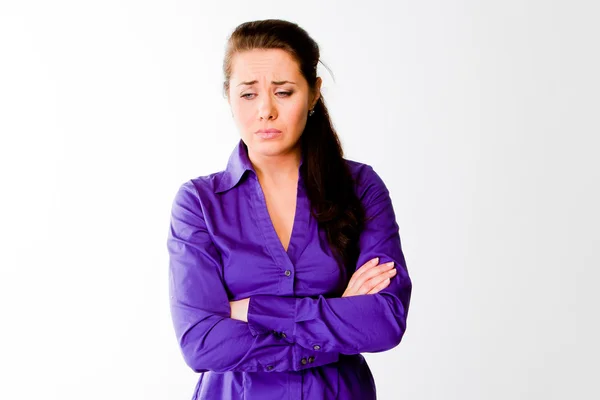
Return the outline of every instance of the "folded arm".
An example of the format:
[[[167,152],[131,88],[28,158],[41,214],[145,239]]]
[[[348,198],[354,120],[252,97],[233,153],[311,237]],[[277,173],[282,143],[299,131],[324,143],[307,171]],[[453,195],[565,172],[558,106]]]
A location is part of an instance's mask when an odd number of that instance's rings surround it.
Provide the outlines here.
[[[317,346],[325,352],[338,352],[342,354],[357,354],[363,352],[378,352],[390,349],[398,345],[404,335],[412,287],[401,246],[399,231],[391,199],[387,188],[384,183],[371,167],[367,165],[364,188],[361,197],[366,212],[367,222],[359,240],[360,254],[357,265],[361,265],[375,257],[380,257],[380,264],[394,261],[397,272],[386,288],[377,293],[338,298],[310,297],[298,298],[269,295],[258,295],[250,297],[248,312],[248,324],[253,335],[259,336],[265,332],[273,330],[286,333],[288,340],[308,349]]]
[[[215,247],[207,230],[198,193],[192,182],[188,181],[180,187],[173,202],[167,244],[169,255],[169,287],[171,316],[179,345],[186,363],[196,372],[213,371],[297,371],[338,361],[339,352],[321,352],[316,356],[314,350],[309,350],[274,335],[272,330],[265,329],[259,334],[252,334],[247,323],[230,318],[231,312],[229,301],[223,282],[220,254]]]

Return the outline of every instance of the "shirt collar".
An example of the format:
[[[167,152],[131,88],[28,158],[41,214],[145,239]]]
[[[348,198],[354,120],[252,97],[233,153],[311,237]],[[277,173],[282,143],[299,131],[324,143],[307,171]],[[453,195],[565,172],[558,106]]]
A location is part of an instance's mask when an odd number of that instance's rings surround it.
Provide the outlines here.
[[[215,194],[229,190],[237,185],[244,175],[246,171],[252,171],[256,176],[256,172],[249,158],[246,144],[240,139],[230,156],[225,170],[215,189]],[[302,166],[304,157],[301,158],[299,167]],[[299,174],[300,181],[302,181],[301,174]]]

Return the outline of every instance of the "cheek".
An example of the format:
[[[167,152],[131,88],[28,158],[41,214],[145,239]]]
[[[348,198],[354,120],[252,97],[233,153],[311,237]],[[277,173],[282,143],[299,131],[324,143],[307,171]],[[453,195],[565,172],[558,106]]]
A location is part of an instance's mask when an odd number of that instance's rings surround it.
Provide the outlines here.
[[[289,109],[287,114],[289,122],[301,128],[303,127],[306,122],[305,114],[308,112],[305,107],[303,103],[300,103],[295,105]]]
[[[277,106],[279,114],[279,117],[283,118],[287,121],[290,122],[298,120],[302,113],[303,108],[305,108],[304,100],[303,96],[294,94],[291,98],[286,98],[278,100]]]
[[[253,121],[253,116],[254,116],[253,112],[250,107],[244,105],[240,102],[232,104],[232,108],[234,115],[236,121],[238,125],[243,126],[247,125]]]

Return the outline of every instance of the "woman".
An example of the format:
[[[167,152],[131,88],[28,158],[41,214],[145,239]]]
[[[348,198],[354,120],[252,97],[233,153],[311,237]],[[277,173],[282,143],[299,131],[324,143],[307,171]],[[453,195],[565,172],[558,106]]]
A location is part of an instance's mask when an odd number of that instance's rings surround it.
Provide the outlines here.
[[[321,80],[316,74],[320,48],[301,27],[281,19],[248,22],[238,26],[229,39],[224,62],[224,90],[241,137],[224,170],[184,182],[174,198],[168,239],[171,312],[177,338],[186,362],[195,372],[202,372],[193,399],[376,399],[374,379],[361,352],[381,352],[397,346],[404,335],[412,285],[406,267],[392,203],[386,186],[369,165],[345,159],[320,92]]]

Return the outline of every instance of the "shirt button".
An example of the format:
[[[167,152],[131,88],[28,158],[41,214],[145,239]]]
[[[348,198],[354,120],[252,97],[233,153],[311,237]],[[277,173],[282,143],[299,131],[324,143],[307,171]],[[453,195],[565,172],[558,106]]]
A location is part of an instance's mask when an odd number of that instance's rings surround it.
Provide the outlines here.
[[[314,361],[314,357],[312,356],[311,355],[308,359],[308,362],[311,363]]]
[[[288,336],[286,334],[282,332],[281,334],[280,334],[282,338],[286,338]]]
[[[307,364],[307,360],[306,358],[302,358],[301,361],[302,365],[306,365]]]
[[[290,270],[286,270],[285,273],[285,275],[289,277],[291,275],[291,271]]]
[[[316,345],[312,347],[314,348],[312,349],[316,350],[320,350],[321,347],[318,345]]]
[[[272,366],[268,366],[266,367],[267,371],[271,371],[274,367]]]

